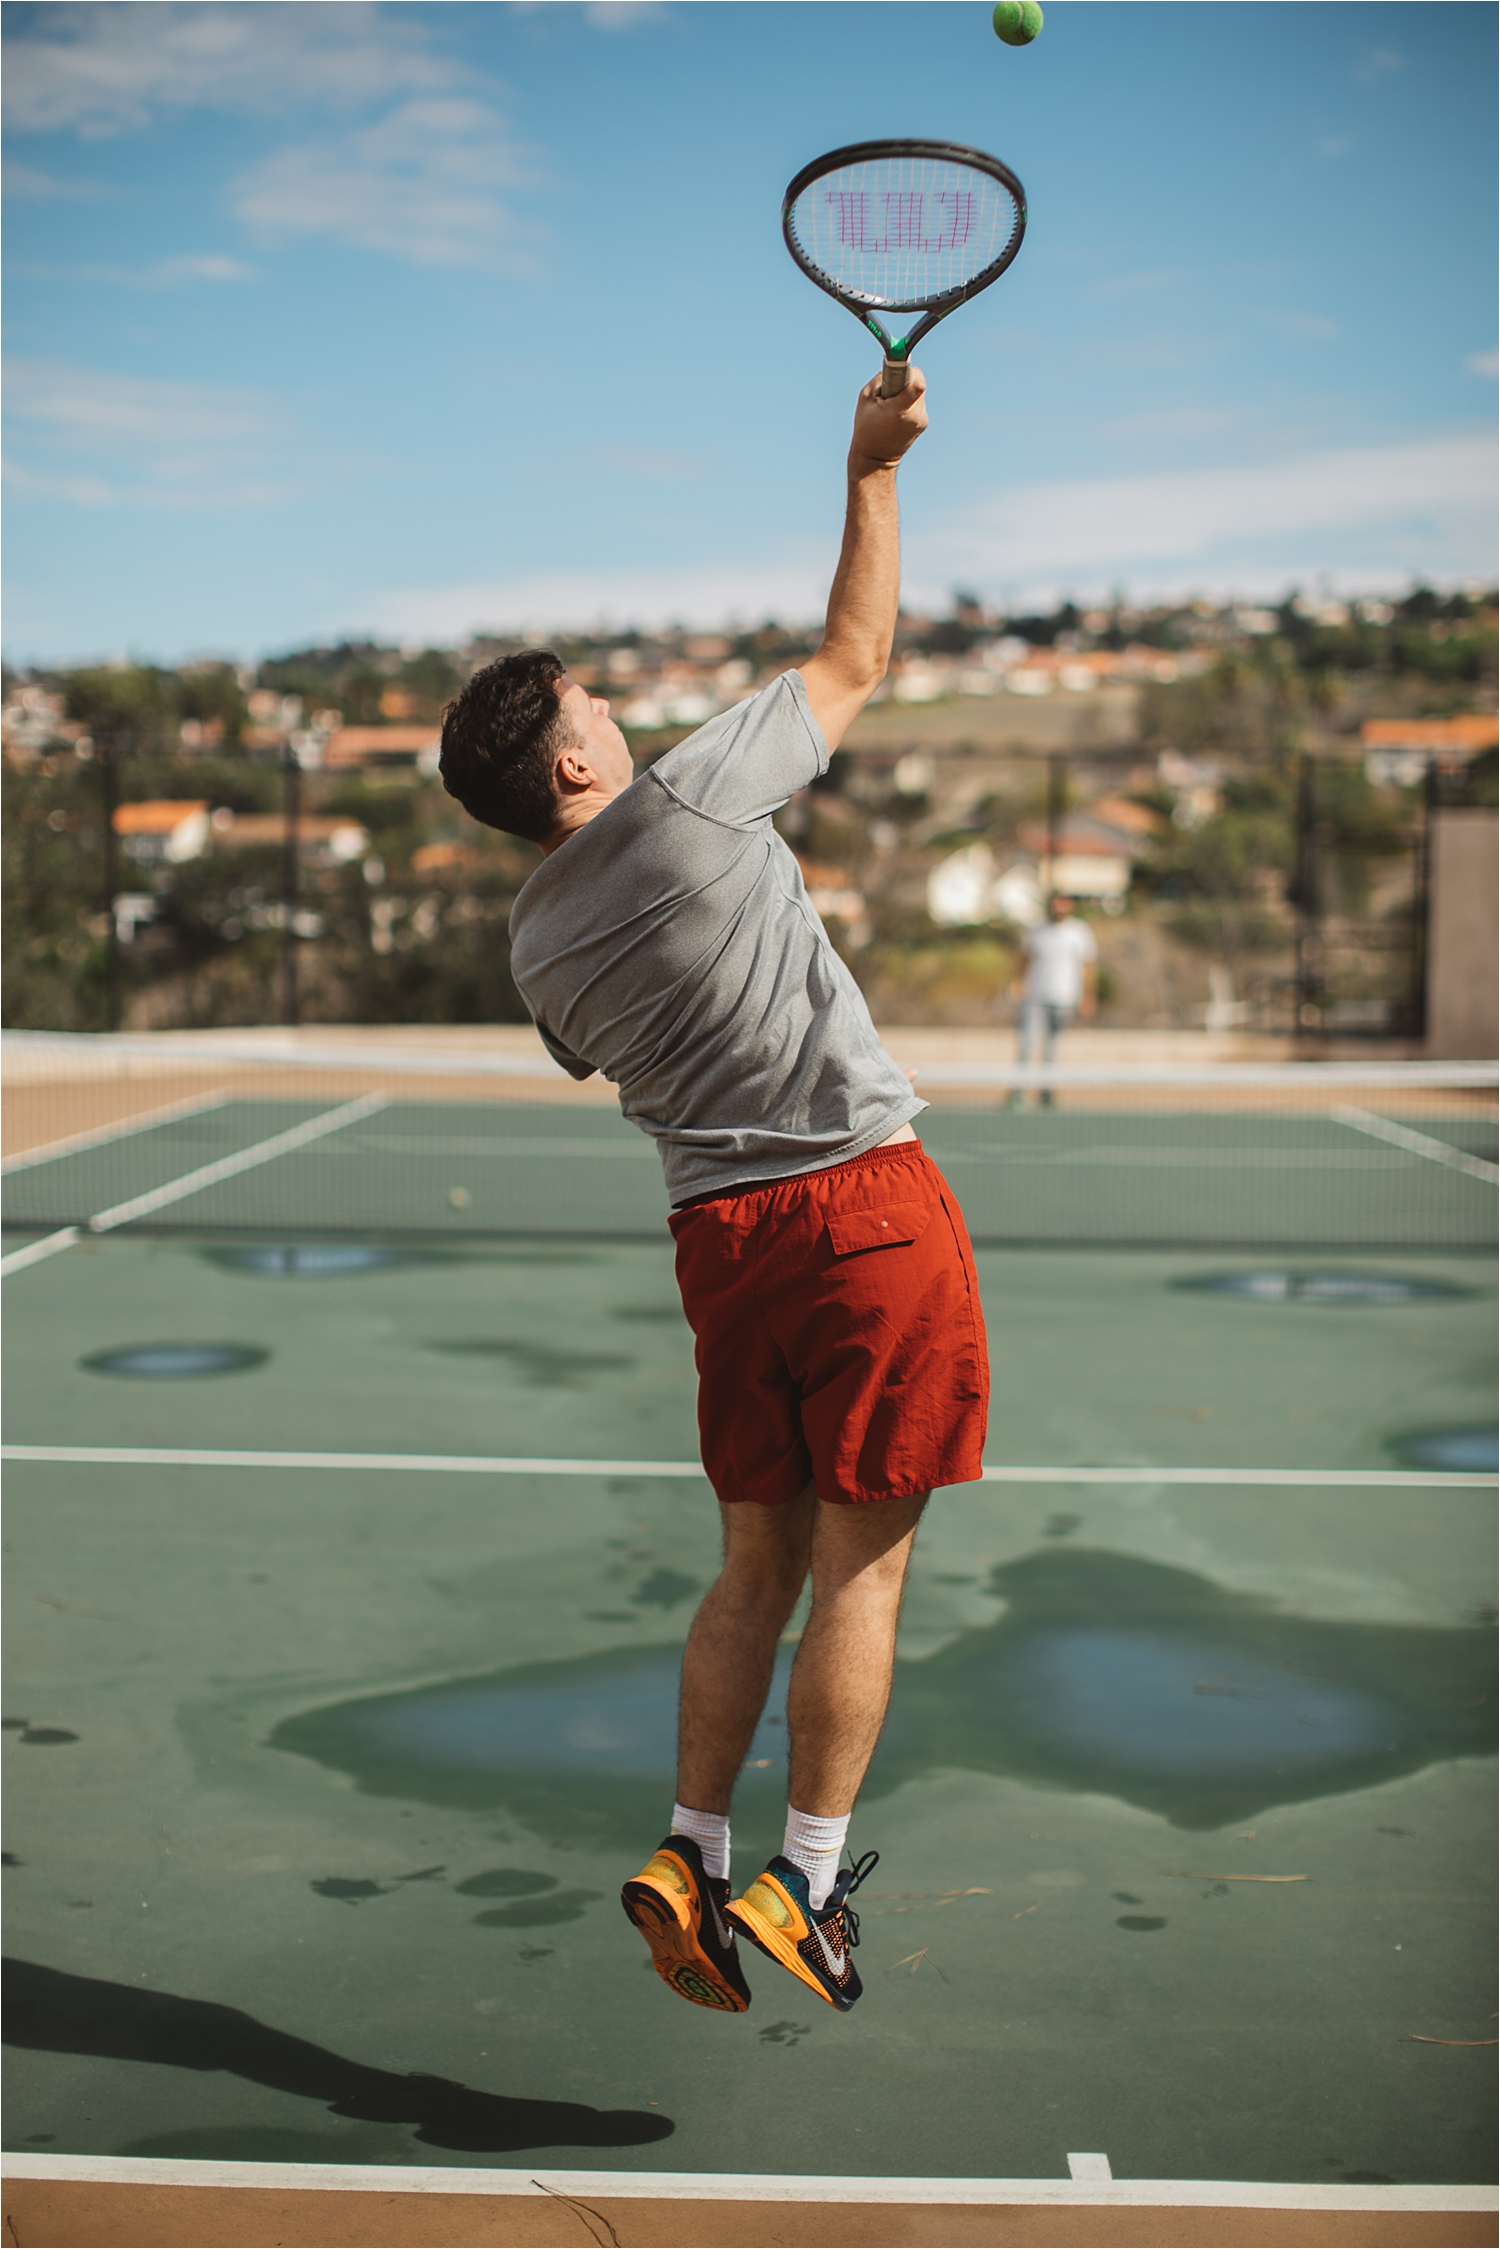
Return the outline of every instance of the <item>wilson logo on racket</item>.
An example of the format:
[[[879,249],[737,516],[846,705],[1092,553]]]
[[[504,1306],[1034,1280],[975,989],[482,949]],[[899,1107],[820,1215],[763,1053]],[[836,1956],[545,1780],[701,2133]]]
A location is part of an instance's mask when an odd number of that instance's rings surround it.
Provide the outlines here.
[[[787,248],[806,275],[858,318],[883,346],[882,396],[894,396],[907,386],[910,350],[947,314],[991,284],[1014,261],[1026,228],[1026,203],[1021,183],[1007,165],[981,151],[948,143],[909,140],[854,144],[817,159],[797,174],[784,197],[782,221]],[[894,338],[876,315],[895,311],[923,315],[905,336]]]
[[[877,227],[870,208],[876,199],[867,191],[829,190],[826,200],[837,208],[839,246],[865,251],[887,252],[898,249],[915,249],[930,253],[966,245],[975,225],[975,198],[970,191],[946,191],[930,197],[918,192],[886,191],[879,199],[883,206],[883,218]],[[928,204],[936,206],[936,231],[928,234]]]

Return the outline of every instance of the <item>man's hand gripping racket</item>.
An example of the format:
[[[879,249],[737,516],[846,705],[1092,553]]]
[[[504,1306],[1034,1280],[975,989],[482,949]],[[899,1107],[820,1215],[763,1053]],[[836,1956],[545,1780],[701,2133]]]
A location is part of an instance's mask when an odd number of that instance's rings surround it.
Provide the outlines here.
[[[902,383],[893,394],[884,391],[884,376],[875,376],[861,389],[856,402],[850,458],[894,468],[927,427],[928,417],[924,399],[925,379],[918,368],[902,366]]]
[[[855,144],[821,157],[799,171],[785,194],[782,221],[788,249],[805,274],[852,313],[880,342],[884,355],[879,394],[889,401],[908,389],[910,351],[941,319],[995,281],[1015,259],[1024,234],[1027,208],[1021,183],[1005,164],[981,151],[948,143],[907,140]],[[893,337],[878,315],[911,312],[922,315],[903,337]]]

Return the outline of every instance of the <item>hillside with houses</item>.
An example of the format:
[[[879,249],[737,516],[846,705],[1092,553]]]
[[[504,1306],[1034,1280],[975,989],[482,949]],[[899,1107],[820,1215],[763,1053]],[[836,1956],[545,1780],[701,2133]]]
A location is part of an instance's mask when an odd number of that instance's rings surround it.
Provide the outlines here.
[[[1103,1025],[1419,1039],[1433,812],[1495,802],[1495,598],[1417,589],[1402,600],[1293,597],[1276,607],[1195,605],[999,616],[960,596],[946,618],[902,617],[890,672],[826,777],[777,816],[832,934],[885,1023],[979,1025],[1003,1020],[1021,945],[1053,889],[1076,897],[1100,939]],[[212,659],[172,670],[129,662],[5,676],[3,710],[7,944],[5,1023],[25,1028],[197,1027],[266,1021],[504,1023],[524,1015],[507,970],[506,915],[535,860],[533,847],[475,827],[442,792],[436,760],[442,707],[473,670],[518,644],[496,636],[455,648],[311,647],[250,667]],[[809,654],[816,636],[771,622],[748,632],[570,635],[554,643],[576,678],[610,700],[642,765]]]

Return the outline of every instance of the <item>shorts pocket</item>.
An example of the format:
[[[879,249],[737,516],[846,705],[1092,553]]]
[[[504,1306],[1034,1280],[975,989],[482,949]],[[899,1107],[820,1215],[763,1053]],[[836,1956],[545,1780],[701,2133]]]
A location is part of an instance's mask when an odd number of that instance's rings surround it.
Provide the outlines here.
[[[835,1256],[843,1257],[880,1249],[912,1244],[925,1231],[934,1212],[930,1203],[899,1202],[864,1211],[832,1213],[826,1220],[826,1228]]]

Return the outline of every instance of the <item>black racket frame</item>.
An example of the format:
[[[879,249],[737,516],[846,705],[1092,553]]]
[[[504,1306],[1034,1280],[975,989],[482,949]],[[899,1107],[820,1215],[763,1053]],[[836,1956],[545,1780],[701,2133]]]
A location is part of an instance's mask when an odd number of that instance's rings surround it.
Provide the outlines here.
[[[782,202],[782,231],[789,253],[802,272],[854,316],[881,343],[888,369],[904,364],[914,346],[945,316],[997,280],[1015,259],[1024,237],[1027,220],[1026,194],[1017,176],[1002,160],[974,147],[934,140],[902,139],[866,141],[842,147],[809,162],[792,180]],[[792,229],[791,214],[798,197],[819,178],[855,162],[899,156],[939,158],[962,163],[994,178],[1015,198],[1019,216],[1017,227],[1001,256],[967,283],[929,296],[885,302],[880,307],[887,313],[920,310],[926,315],[902,339],[893,339],[870,306],[837,286],[802,250]]]

